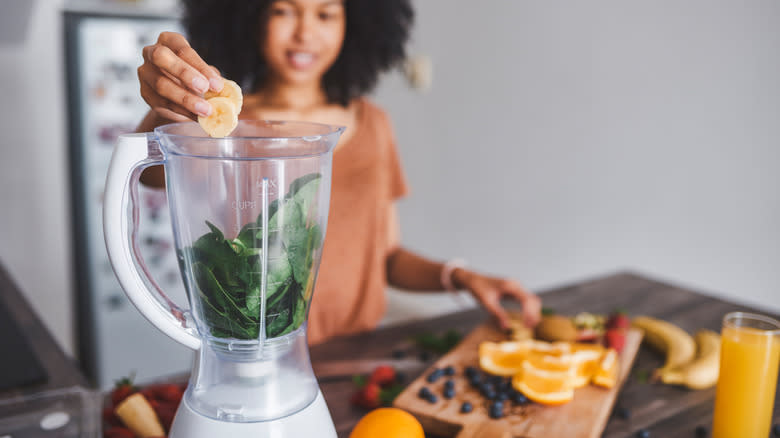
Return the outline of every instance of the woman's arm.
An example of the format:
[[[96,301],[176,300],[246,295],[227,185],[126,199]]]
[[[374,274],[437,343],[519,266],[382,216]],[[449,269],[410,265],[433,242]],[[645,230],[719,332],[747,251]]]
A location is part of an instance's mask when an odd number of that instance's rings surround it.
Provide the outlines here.
[[[492,314],[496,317],[500,326],[505,329],[509,327],[509,318],[500,301],[504,296],[516,299],[522,303],[524,323],[528,326],[534,326],[539,321],[541,312],[541,301],[536,295],[528,291],[515,280],[486,276],[474,271],[463,268],[455,268],[452,272],[451,281],[456,288],[470,291],[475,298]],[[441,274],[445,264],[434,262],[401,247],[397,247],[389,253],[387,260],[387,272],[389,284],[400,289],[422,291],[442,291],[446,288],[442,283]]]
[[[172,120],[164,118],[157,113],[153,110],[149,110],[143,119],[136,129],[136,132],[142,133],[143,132],[151,132],[155,128],[162,125],[173,122]]]

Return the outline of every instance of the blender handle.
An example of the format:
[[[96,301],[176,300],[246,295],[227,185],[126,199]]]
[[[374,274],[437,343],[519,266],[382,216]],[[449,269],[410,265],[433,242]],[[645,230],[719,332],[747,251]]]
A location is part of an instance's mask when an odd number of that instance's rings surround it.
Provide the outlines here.
[[[145,318],[161,331],[179,343],[196,350],[200,348],[201,342],[195,329],[187,326],[187,313],[170,300],[156,284],[149,274],[137,248],[136,233],[138,222],[138,209],[136,203],[138,188],[138,180],[142,170],[152,165],[164,163],[156,137],[151,133],[123,135],[119,137],[110,162],[105,188],[103,204],[103,222],[105,242],[111,264],[121,286],[130,300]],[[127,203],[131,203],[132,219],[127,213]],[[157,291],[156,297],[151,288]]]

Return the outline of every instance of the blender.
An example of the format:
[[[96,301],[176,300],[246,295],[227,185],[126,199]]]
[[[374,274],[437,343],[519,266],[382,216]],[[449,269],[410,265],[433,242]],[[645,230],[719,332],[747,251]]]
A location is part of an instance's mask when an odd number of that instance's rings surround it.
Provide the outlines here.
[[[188,385],[170,430],[169,437],[336,437],[335,428],[312,369],[306,337],[306,321],[319,266],[328,217],[332,154],[344,127],[304,122],[241,121],[230,137],[210,138],[195,122],[175,123],[156,128],[153,133],[120,135],[110,163],[104,198],[104,233],[110,262],[125,293],[145,318],[165,334],[197,351]],[[136,204],[139,178],[145,167],[164,164],[168,199],[177,256],[189,303],[184,308],[171,301],[149,275],[137,243],[138,213]]]

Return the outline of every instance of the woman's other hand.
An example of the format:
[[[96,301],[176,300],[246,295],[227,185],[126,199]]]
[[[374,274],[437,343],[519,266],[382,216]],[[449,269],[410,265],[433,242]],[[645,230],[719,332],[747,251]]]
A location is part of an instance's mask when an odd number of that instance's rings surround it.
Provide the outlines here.
[[[144,61],[137,71],[140,83],[141,95],[157,116],[173,121],[185,121],[194,120],[198,115],[207,116],[211,111],[211,107],[202,96],[209,89],[217,92],[221,90],[224,82],[216,68],[207,64],[196,52],[182,35],[172,32],[162,32],[155,44],[144,47],[142,52]]]
[[[461,268],[453,270],[453,280],[460,288],[469,290],[476,299],[496,318],[501,328],[506,330],[510,327],[508,314],[501,304],[501,298],[508,297],[518,300],[522,305],[522,314],[525,325],[532,328],[541,320],[541,301],[538,296],[527,290],[514,280],[485,276],[478,273]]]

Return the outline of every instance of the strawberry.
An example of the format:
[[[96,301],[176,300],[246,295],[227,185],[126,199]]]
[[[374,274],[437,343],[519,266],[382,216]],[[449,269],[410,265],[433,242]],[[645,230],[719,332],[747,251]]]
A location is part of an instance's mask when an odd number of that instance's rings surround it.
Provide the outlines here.
[[[133,384],[131,378],[126,377],[116,381],[115,386],[111,393],[111,401],[114,407],[120,403],[126,398],[133,393],[137,392],[137,388]]]
[[[114,413],[114,408],[109,406],[104,408],[102,412],[102,417],[105,424],[112,426],[121,426],[122,423],[118,416]]]
[[[395,370],[392,366],[386,365],[380,365],[374,370],[369,378],[369,382],[375,383],[381,387],[385,387],[395,382],[396,376]]]
[[[618,353],[622,351],[625,343],[625,331],[621,329],[608,329],[605,335],[605,341],[607,347],[615,349]]]
[[[183,391],[179,385],[170,383],[161,383],[147,386],[142,392],[148,392],[147,399],[151,398],[163,401],[170,402],[179,403],[183,395]]]
[[[381,403],[380,398],[381,388],[377,383],[369,382],[362,388],[353,394],[350,401],[354,405],[370,409],[373,409],[379,407]]]
[[[626,329],[630,328],[631,323],[629,318],[625,311],[617,311],[612,313],[608,319],[606,323],[606,329]]]
[[[104,438],[135,438],[135,434],[130,430],[126,428],[122,427],[112,427],[105,431],[103,435]]]
[[[169,431],[178,407],[178,404],[170,403],[166,403],[164,402],[159,404],[155,411],[159,419],[161,424],[166,431]]]

